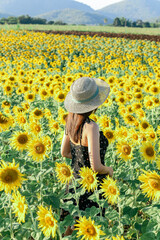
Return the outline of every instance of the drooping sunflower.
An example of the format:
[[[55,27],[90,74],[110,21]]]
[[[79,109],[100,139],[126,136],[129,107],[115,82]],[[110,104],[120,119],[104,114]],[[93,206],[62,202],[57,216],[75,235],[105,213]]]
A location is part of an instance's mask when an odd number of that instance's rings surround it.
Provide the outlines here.
[[[110,128],[105,128],[103,134],[104,132],[104,136],[108,139],[109,143],[116,141],[115,140],[115,131]]]
[[[0,177],[0,189],[5,191],[7,193],[11,193],[11,190],[17,190],[18,187],[21,187],[22,181],[27,180],[23,177],[24,175],[25,174],[21,174],[19,170],[18,171],[19,164],[15,165],[15,160],[13,159],[12,163],[8,163],[8,165],[2,160],[1,160]]]
[[[27,150],[28,147],[31,140],[31,135],[27,133],[29,132],[23,132],[19,131],[21,132],[17,131],[19,132],[15,132],[10,139],[10,145],[15,149],[19,151]]]
[[[154,146],[152,143],[147,141],[148,142],[144,142],[140,148],[140,151],[143,158],[149,162],[151,161],[151,162],[155,160],[156,160],[156,154]]]
[[[29,153],[27,154],[30,156],[32,156],[33,160],[37,161],[40,162],[38,161],[43,161],[45,156],[48,157],[47,153],[48,149],[47,148],[48,144],[45,137],[44,136],[42,137],[36,138],[31,140],[29,145],[28,148]]]
[[[49,209],[46,207],[46,208],[41,205],[39,206],[38,207],[39,211],[38,209],[37,214],[38,215],[37,220],[39,221],[38,228],[40,228],[42,231],[45,237],[49,237],[52,236],[54,238],[56,234],[57,226],[58,228],[57,223],[57,221],[54,216],[52,212],[51,205]]]
[[[144,170],[143,169],[144,174],[141,174],[138,178],[142,183],[141,188],[143,193],[148,197],[153,200],[155,200],[159,201],[160,199],[160,175],[158,175],[155,171],[151,172],[153,171],[148,171],[148,172]]]
[[[18,216],[18,221],[19,223],[23,222],[24,224],[25,220],[25,215],[28,207],[26,203],[25,202],[25,196],[21,196],[21,193],[20,195],[19,191],[16,192],[12,194],[13,199],[11,199],[13,212],[16,216],[17,218]]]
[[[116,179],[115,181],[111,178],[108,176],[106,177],[108,178],[104,178],[102,184],[101,182],[101,186],[100,186],[102,190],[103,194],[103,195],[111,205],[115,205],[113,204],[117,203],[118,197],[120,193],[119,194],[119,190],[117,186],[116,185]]]
[[[13,127],[14,121],[14,120],[12,116],[10,115],[5,116],[4,114],[0,112],[0,133],[1,131],[5,131],[8,130],[12,125]]]
[[[91,219],[91,217],[88,218],[88,219],[84,216],[82,217],[80,217],[79,220],[77,220],[78,223],[73,226],[75,226],[75,230],[79,231],[77,233],[77,237],[82,237],[81,240],[85,239],[86,240],[100,240],[100,236],[103,235],[105,235],[103,231],[99,228],[101,228],[101,225],[95,225],[95,221]]]
[[[123,160],[127,161],[132,159],[132,156],[133,148],[130,142],[125,140],[121,140],[117,142],[116,146],[118,154],[120,154],[120,156]]]
[[[65,163],[60,163],[56,162],[56,166],[55,171],[59,182],[64,183],[69,183],[69,182],[73,177],[73,171],[70,166]]]
[[[82,187],[88,191],[88,192],[93,191],[97,188],[98,184],[98,181],[96,177],[97,173],[98,172],[94,172],[91,168],[85,167],[84,167],[80,169],[79,174],[81,178],[79,181],[79,182],[82,186]]]

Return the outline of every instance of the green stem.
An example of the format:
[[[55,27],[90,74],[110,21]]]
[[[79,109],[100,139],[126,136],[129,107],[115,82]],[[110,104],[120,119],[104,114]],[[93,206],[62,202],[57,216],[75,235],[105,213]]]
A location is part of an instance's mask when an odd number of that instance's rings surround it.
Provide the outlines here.
[[[41,171],[40,180],[40,201],[42,205],[42,197],[43,199],[42,194],[42,169],[43,171],[42,165],[42,161],[40,161],[40,173]]]
[[[120,223],[121,216],[121,212],[120,199],[118,197],[118,202],[119,216],[119,228],[121,228],[121,221]]]
[[[75,198],[78,209],[78,213],[80,217],[81,215],[81,214],[79,210],[79,197],[78,199],[76,188],[75,179],[73,179],[72,183],[73,181],[73,185],[75,193],[74,196],[75,194]]]
[[[102,220],[102,211],[103,209],[100,203],[99,198],[99,192],[97,188],[96,187],[95,192],[96,196],[98,205],[99,205],[100,211],[100,216]]]
[[[14,239],[13,227],[12,216],[11,202],[11,196],[12,195],[8,194],[9,204],[9,209],[10,209],[9,213],[10,217],[10,235],[11,239]]]

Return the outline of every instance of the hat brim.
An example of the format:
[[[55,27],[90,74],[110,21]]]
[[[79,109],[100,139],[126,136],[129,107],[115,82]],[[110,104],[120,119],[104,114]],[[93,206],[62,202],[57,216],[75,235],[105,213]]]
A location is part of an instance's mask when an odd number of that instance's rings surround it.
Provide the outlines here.
[[[84,113],[89,112],[95,109],[100,106],[100,105],[104,103],[108,96],[110,91],[110,87],[106,82],[102,80],[97,78],[93,78],[95,81],[98,87],[99,91],[97,95],[92,99],[88,101],[82,103],[76,102],[72,99],[72,96],[71,91],[68,93],[65,99],[64,104],[65,107],[68,112],[77,113]]]

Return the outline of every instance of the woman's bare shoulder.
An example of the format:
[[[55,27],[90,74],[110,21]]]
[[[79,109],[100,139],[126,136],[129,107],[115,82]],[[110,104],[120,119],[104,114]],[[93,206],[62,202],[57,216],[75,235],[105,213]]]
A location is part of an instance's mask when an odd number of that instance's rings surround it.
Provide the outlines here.
[[[91,132],[96,131],[94,132],[99,131],[99,127],[97,123],[93,121],[88,122],[90,123],[86,122],[85,125],[85,127],[87,132]]]

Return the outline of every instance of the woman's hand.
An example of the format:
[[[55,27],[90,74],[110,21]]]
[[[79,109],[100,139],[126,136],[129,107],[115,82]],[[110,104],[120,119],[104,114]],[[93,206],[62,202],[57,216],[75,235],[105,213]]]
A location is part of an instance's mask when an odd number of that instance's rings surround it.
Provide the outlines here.
[[[113,168],[111,167],[107,167],[108,169],[108,174],[111,178],[113,175]]]

